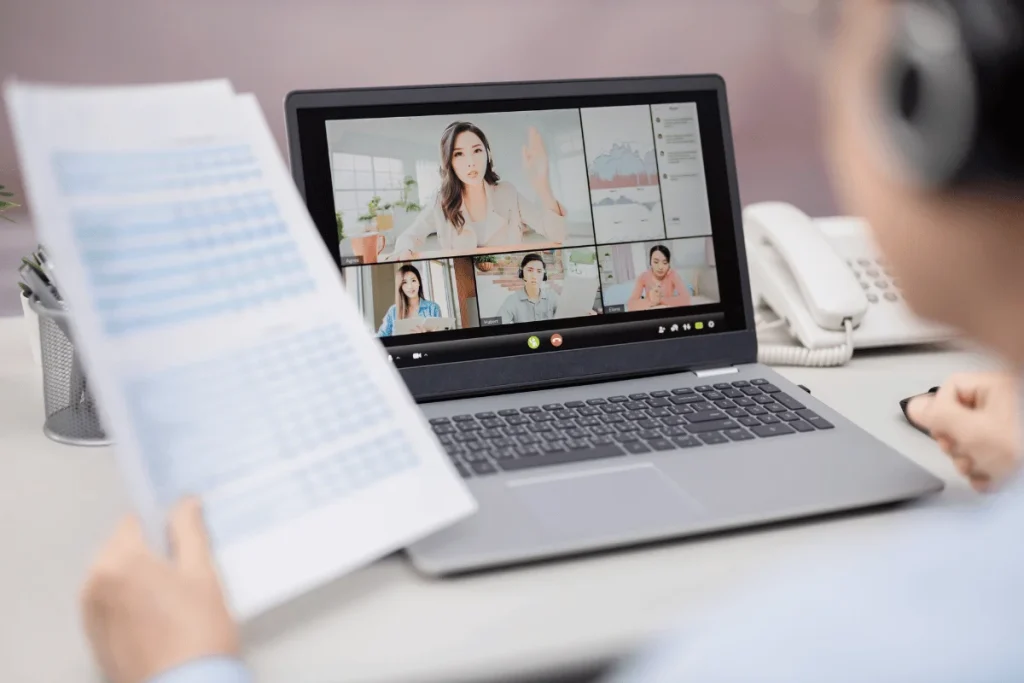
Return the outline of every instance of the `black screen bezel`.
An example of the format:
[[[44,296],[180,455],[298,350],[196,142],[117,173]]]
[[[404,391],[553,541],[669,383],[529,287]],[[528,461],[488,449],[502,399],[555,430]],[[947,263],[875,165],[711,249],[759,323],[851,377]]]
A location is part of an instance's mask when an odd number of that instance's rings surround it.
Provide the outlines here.
[[[671,338],[552,352],[449,362],[401,368],[400,373],[417,401],[428,401],[689,370],[756,361],[757,348],[732,137],[724,79],[716,75],[698,75],[393,87],[290,92],[285,102],[289,157],[293,178],[332,257],[340,267],[339,248],[337,244],[325,122],[332,119],[388,117],[433,114],[647,104],[693,101],[697,102],[723,313],[727,316],[723,331],[697,337]]]

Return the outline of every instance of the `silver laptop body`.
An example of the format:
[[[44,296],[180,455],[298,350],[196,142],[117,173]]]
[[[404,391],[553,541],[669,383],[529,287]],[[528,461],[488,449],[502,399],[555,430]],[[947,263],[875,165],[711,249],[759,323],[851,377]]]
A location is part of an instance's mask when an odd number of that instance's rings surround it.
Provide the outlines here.
[[[344,214],[346,163],[359,163],[355,139],[363,149],[400,150],[365,162],[392,172],[403,163],[399,121],[421,116],[416,129],[431,131],[447,121],[475,120],[518,145],[518,126],[537,124],[551,138],[551,123],[578,115],[585,143],[580,150],[569,133],[548,142],[548,154],[563,154],[562,194],[575,165],[589,181],[593,244],[572,247],[579,253],[560,260],[581,273],[601,273],[600,315],[491,328],[485,326],[488,276],[507,285],[516,270],[497,278],[491,265],[454,258],[430,264],[435,293],[449,268],[460,289],[447,297],[461,329],[381,340],[479,504],[479,513],[406,549],[413,564],[425,574],[447,575],[900,502],[939,491],[943,483],[772,370],[759,364],[725,87],[715,75],[293,92],[286,100],[290,160],[295,181],[351,289],[367,307],[367,322],[377,330],[383,305],[371,304],[368,288],[393,281],[392,264],[365,261],[367,253],[389,250],[389,239],[372,236],[354,247],[339,237],[336,214]],[[662,295],[688,297],[690,305],[634,311],[634,281],[658,241],[602,239],[627,235],[634,216],[646,235],[661,230],[690,292],[666,291]],[[646,143],[604,144],[620,129],[609,122],[642,110],[649,115],[653,152],[626,159]],[[695,236],[679,236],[701,221],[680,218],[694,205],[691,180],[703,179],[707,202],[705,255]],[[497,159],[501,173],[519,161],[506,155]],[[525,244],[506,260],[515,264],[530,247]],[[476,283],[471,298],[464,292],[470,271]],[[435,153],[436,139],[415,148]],[[559,259],[547,259],[552,279]],[[511,112],[506,127],[499,114]]]

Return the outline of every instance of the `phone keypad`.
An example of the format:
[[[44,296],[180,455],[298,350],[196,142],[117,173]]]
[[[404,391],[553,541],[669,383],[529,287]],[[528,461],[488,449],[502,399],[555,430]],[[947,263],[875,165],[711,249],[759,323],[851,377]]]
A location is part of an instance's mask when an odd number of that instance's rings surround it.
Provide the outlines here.
[[[886,264],[882,259],[862,258],[847,260],[847,264],[865,292],[868,301],[872,304],[878,304],[884,302],[897,303],[900,299],[899,283],[886,271]]]

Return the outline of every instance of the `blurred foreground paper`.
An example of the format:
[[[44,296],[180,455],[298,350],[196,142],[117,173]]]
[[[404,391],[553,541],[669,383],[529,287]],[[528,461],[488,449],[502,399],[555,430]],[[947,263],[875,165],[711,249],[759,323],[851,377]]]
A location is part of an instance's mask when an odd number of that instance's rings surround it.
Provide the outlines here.
[[[200,494],[230,603],[240,619],[248,617],[417,540],[473,513],[476,505],[380,347],[366,331],[288,173],[254,97],[235,94],[227,81],[107,88],[61,88],[13,82],[6,87],[6,98],[39,236],[51,254],[62,291],[73,312],[73,331],[83,352],[86,371],[137,506],[153,542],[162,543],[164,514],[181,495]]]

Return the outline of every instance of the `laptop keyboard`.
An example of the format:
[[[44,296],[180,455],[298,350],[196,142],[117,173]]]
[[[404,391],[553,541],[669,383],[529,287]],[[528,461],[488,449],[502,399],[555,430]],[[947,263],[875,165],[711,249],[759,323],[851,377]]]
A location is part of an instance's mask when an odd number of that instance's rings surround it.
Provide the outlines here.
[[[461,475],[466,478],[568,463],[783,436],[831,429],[835,426],[765,379],[717,384],[549,404],[430,419],[431,426]]]

